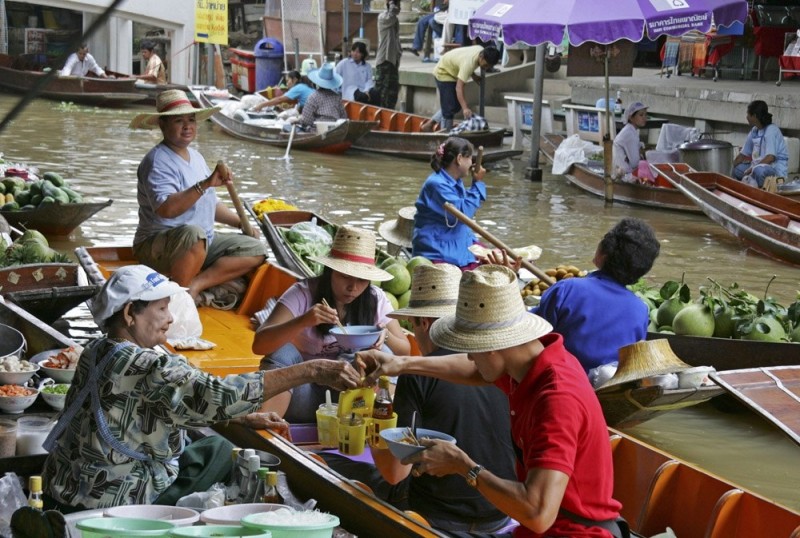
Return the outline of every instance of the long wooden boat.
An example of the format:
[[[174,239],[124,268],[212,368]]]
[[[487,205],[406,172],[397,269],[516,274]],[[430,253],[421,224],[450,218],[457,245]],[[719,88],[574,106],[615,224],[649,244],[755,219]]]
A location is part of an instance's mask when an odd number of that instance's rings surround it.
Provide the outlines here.
[[[439,124],[434,124],[434,132],[422,132],[421,125],[429,119],[423,116],[352,101],[344,100],[345,109],[351,120],[377,121],[378,126],[353,144],[353,149],[419,160],[428,161],[441,143],[450,136],[444,132],[437,132]],[[505,128],[462,132],[457,136],[469,140],[475,147],[484,146],[483,162],[492,162],[520,155],[523,151],[503,149]]]
[[[81,285],[79,264],[73,263],[39,263],[12,266],[0,268],[0,294],[7,300],[16,304],[37,318],[47,323],[51,323],[92,296],[95,287]]]
[[[699,213],[700,209],[681,192],[666,182],[658,183],[654,186],[639,184],[619,182],[614,182],[613,189],[613,201],[631,204],[686,212]],[[587,164],[575,163],[564,176],[569,183],[587,192],[601,197],[605,196],[605,183],[602,163],[595,163],[591,161]],[[558,135],[546,134],[540,138],[540,150],[548,160],[552,163],[557,148],[564,138]]]
[[[85,202],[64,204],[57,202],[45,207],[38,207],[27,210],[0,211],[0,215],[4,217],[11,226],[18,228],[34,229],[47,236],[67,236],[83,223],[95,214],[112,204],[112,199],[101,202]]]
[[[71,310],[92,297],[97,291],[97,286],[55,286],[43,289],[8,292],[4,294],[5,298],[22,308],[44,322],[51,324]]]
[[[706,214],[710,218],[758,252],[774,259],[800,265],[800,201],[764,191],[715,172],[684,172],[670,169],[670,165],[652,165],[655,169]]]
[[[776,367],[764,367],[718,372],[711,375],[715,382],[724,387],[745,405],[777,426],[793,440],[800,445],[800,365]]]
[[[373,121],[358,121],[348,120],[330,128],[324,132],[318,132],[306,133],[296,132],[292,142],[291,149],[306,150],[324,153],[336,154],[345,152],[359,139],[368,133],[378,123]],[[229,135],[244,140],[284,148],[288,145],[290,133],[284,132],[281,127],[266,127],[248,123],[232,117],[227,116],[221,111],[216,113],[211,117],[211,121]],[[201,106],[205,107],[216,106],[222,106],[231,99],[210,94],[203,90],[192,90]]]
[[[62,77],[55,74],[45,85],[38,94],[42,97],[55,100],[98,106],[119,107],[143,100],[145,96],[135,91],[135,79],[120,79],[85,77]],[[44,66],[31,59],[37,55],[16,57],[0,54],[0,87],[18,93],[29,93],[48,74],[41,71]]]
[[[191,90],[187,85],[170,83],[162,84],[149,83],[142,80],[134,78],[129,74],[107,70],[105,71],[109,76],[113,76],[119,79],[128,78],[135,80],[133,91],[144,96],[137,104],[142,105],[155,105],[157,95],[165,90],[176,89],[184,91],[196,106],[197,102],[196,97],[192,94]]]

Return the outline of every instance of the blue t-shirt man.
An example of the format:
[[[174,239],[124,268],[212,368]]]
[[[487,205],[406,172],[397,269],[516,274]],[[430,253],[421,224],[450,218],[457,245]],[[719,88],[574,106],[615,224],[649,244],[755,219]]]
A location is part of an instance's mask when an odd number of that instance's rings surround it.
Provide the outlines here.
[[[284,93],[285,96],[293,101],[297,102],[299,107],[302,108],[305,104],[308,98],[314,91],[314,90],[304,83],[297,83]]]

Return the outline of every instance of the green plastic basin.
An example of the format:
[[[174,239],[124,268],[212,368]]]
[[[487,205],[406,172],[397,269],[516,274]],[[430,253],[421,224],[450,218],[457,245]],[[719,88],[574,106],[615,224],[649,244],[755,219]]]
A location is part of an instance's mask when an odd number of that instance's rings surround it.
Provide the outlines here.
[[[170,522],[164,521],[129,518],[89,518],[78,522],[76,526],[81,532],[82,538],[118,538],[141,537],[161,537],[168,538],[169,532],[176,527]]]

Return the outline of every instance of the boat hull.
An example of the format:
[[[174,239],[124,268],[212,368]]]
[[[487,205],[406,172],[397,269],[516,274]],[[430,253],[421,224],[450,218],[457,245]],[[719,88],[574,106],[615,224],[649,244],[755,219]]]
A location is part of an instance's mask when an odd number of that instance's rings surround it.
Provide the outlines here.
[[[103,202],[73,203],[63,204],[56,202],[48,206],[28,210],[0,211],[0,213],[10,225],[19,228],[34,229],[47,236],[67,236],[85,221],[98,212],[112,204],[110,199]]]

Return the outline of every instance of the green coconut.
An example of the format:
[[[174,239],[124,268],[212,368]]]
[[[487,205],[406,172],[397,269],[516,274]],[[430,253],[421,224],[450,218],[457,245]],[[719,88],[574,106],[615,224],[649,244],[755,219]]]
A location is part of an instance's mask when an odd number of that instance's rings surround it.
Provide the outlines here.
[[[715,322],[714,316],[709,307],[701,303],[695,303],[687,306],[679,311],[674,317],[672,325],[675,334],[681,335],[702,336],[709,337],[714,334]]]

